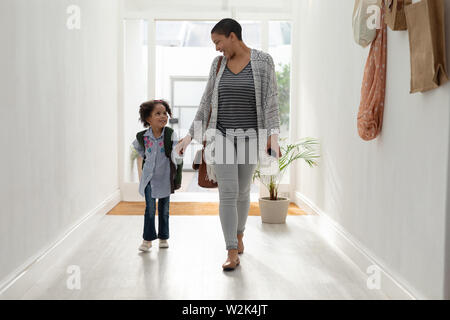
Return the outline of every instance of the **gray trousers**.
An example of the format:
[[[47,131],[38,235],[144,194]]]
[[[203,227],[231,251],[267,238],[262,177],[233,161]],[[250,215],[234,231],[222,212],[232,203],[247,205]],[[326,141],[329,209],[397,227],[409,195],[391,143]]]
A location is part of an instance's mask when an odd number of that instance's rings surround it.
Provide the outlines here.
[[[218,140],[216,136],[216,159],[222,158],[221,164],[216,163],[214,166],[218,185],[220,203],[219,208],[220,219],[227,250],[238,249],[237,235],[244,232],[250,205],[250,188],[252,181],[252,177],[257,165],[257,138],[248,138],[242,139],[225,137]],[[218,152],[223,151],[221,156]]]

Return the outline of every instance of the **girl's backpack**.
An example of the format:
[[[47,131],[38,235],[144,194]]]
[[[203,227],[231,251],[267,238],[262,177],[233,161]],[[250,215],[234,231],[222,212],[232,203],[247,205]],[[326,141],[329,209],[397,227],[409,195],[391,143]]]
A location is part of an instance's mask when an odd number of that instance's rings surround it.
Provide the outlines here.
[[[171,161],[171,156],[173,145],[172,137],[173,129],[169,127],[165,127],[164,134],[164,140],[165,154],[169,159],[170,165],[171,189],[171,193],[174,193],[176,190],[181,188],[183,161],[177,166]],[[144,135],[147,130],[143,130],[136,134],[136,138],[140,145],[145,149],[144,140]],[[143,168],[145,161],[145,153],[142,166]]]

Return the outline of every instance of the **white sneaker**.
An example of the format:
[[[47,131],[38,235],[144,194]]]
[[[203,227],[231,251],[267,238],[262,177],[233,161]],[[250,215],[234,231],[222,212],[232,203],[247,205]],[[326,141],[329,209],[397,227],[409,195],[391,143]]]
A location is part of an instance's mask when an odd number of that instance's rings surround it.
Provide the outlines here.
[[[139,250],[143,251],[146,252],[144,251],[149,251],[152,246],[152,242],[150,241],[143,240],[143,243],[140,245]]]
[[[168,242],[169,241],[160,239],[159,242],[159,248],[168,248],[169,246]]]

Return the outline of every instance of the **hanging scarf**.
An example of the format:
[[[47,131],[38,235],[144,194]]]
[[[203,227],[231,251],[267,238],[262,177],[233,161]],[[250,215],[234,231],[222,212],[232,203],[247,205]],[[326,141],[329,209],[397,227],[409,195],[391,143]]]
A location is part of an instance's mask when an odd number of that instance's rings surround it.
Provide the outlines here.
[[[366,63],[361,92],[361,99],[357,121],[358,132],[361,138],[367,141],[375,139],[381,133],[383,118],[385,97],[387,60],[386,58],[387,52],[387,27],[384,21],[384,1],[382,1],[380,22],[381,28],[377,30],[376,39],[372,42],[368,58]]]

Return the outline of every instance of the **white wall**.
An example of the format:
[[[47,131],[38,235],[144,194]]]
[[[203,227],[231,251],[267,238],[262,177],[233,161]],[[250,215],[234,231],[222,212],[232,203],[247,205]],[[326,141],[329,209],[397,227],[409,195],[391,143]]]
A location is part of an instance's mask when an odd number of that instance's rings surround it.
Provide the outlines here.
[[[322,155],[319,168],[311,169],[302,163],[298,163],[296,190],[312,202],[358,241],[377,262],[388,271],[418,298],[444,298],[446,217],[448,182],[450,84],[425,94],[409,94],[410,73],[408,33],[388,31],[388,65],[386,102],[382,134],[375,141],[365,142],[359,136],[357,130],[357,119],[363,70],[368,51],[353,43],[351,20],[354,1],[304,0],[297,13],[300,25],[300,37],[293,41],[300,41],[300,64],[296,70],[300,75],[297,137],[311,136],[321,139]],[[450,43],[450,23],[446,27],[447,43]],[[450,6],[447,2],[447,19],[450,19]]]
[[[144,22],[141,20],[126,20],[124,23],[124,42],[125,46],[124,53],[124,88],[123,92],[124,96],[124,111],[119,118],[123,120],[124,136],[126,137],[123,142],[125,147],[123,157],[124,167],[123,169],[125,174],[124,179],[127,183],[133,181],[134,175],[137,179],[137,167],[136,160],[131,161],[131,149],[130,147],[136,136],[136,132],[143,130],[143,127],[139,120],[139,107],[142,102],[147,101],[147,63],[146,63],[147,56],[144,52],[142,43]]]
[[[27,263],[29,259],[61,237],[65,231],[118,190],[117,141],[117,58],[118,2],[114,0],[1,0],[0,5],[0,37],[1,41],[0,60],[0,134],[1,140],[0,177],[0,283]],[[81,30],[69,31],[66,27],[67,14],[66,9],[71,3],[81,7]]]

